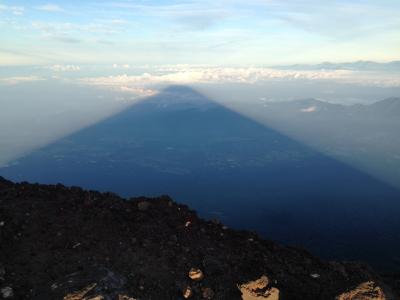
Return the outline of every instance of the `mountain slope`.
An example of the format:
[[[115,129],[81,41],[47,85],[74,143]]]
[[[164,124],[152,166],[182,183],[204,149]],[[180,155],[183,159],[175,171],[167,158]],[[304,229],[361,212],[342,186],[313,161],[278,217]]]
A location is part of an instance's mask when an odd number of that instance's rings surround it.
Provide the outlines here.
[[[364,264],[352,263],[325,262],[300,249],[285,247],[273,242],[264,240],[253,233],[231,230],[217,222],[204,221],[185,206],[176,203],[166,196],[152,199],[137,198],[126,201],[114,194],[83,190],[76,187],[66,187],[62,185],[14,184],[0,177],[0,275],[1,295],[15,294],[13,299],[65,299],[69,300],[100,299],[183,299],[183,294],[195,299],[241,299],[239,288],[247,295],[258,295],[257,299],[281,299],[322,300],[337,299],[361,299],[353,296],[361,291],[366,299],[395,299],[393,292]]]
[[[370,112],[373,112],[382,116],[398,117],[400,114],[400,98],[392,97],[394,98],[388,98],[381,101],[376,102],[370,105],[369,107]]]

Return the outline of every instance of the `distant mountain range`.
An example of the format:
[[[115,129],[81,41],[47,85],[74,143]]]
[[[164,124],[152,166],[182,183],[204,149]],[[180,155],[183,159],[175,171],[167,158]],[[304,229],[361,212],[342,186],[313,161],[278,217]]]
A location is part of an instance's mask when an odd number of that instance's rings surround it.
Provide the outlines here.
[[[264,106],[268,109],[264,112],[271,113],[290,114],[299,116],[303,116],[306,118],[317,118],[321,117],[328,118],[337,118],[342,116],[366,118],[374,117],[378,118],[387,117],[394,118],[397,120],[400,115],[400,98],[392,97],[370,104],[359,104],[347,105],[332,103],[315,99],[303,99],[291,101],[277,102],[265,102]]]
[[[273,67],[279,69],[302,70],[342,70],[365,71],[389,71],[400,72],[400,61],[394,61],[385,63],[381,63],[372,61],[355,61],[357,62],[334,63],[329,62],[325,62],[318,64],[301,64],[287,65],[275,66]]]
[[[258,106],[254,107],[250,114],[261,122],[321,151],[357,167],[400,188],[400,129],[400,98],[390,98],[368,105],[357,104],[349,105],[334,104],[313,99],[307,99],[283,102],[260,102]]]
[[[396,98],[394,97],[392,98],[388,98],[384,100],[380,101],[377,102],[367,106],[364,106],[364,109],[373,114],[382,116],[391,117],[398,119],[400,115],[400,98]]]

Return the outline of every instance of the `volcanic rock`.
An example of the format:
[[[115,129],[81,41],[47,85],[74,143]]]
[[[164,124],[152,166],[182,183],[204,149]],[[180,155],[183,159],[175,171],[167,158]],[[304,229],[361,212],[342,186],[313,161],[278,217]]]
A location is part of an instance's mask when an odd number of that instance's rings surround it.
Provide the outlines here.
[[[221,300],[252,299],[307,300],[365,300],[400,299],[373,270],[364,264],[347,262],[343,263],[326,262],[299,248],[283,246],[275,242],[263,239],[254,233],[223,228],[222,223],[204,220],[186,206],[176,203],[169,197],[123,199],[114,194],[88,191],[75,187],[10,182],[0,177],[0,220],[6,225],[0,228],[0,261],[6,273],[0,283],[1,294],[3,298],[38,300],[49,299],[102,299],[107,300],[134,299],[182,299],[185,286],[191,286],[191,299],[211,298]],[[319,278],[312,278],[311,274],[319,274]],[[189,219],[191,223],[189,227],[184,226]],[[91,199],[91,205],[87,206],[87,199]]]

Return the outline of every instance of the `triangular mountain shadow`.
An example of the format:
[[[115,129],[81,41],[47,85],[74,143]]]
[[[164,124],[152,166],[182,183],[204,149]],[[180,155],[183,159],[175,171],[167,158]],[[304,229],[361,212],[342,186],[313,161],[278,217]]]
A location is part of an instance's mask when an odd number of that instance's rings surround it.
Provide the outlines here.
[[[178,201],[186,203],[206,217],[217,217],[234,227],[255,229],[267,237],[280,241],[304,246],[323,256],[341,259],[365,259],[376,265],[383,265],[383,261],[393,267],[400,251],[400,240],[396,231],[400,228],[400,192],[393,188],[353,168],[317,152],[298,142],[220,105],[189,88],[174,86],[111,117],[32,153],[9,167],[0,169],[0,175],[12,180],[77,185],[92,189],[112,191],[127,196],[168,194]]]

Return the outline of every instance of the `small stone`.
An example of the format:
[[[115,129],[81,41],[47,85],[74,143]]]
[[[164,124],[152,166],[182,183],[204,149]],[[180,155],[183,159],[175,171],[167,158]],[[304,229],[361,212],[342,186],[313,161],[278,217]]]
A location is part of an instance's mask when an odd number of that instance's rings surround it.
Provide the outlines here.
[[[183,290],[183,297],[186,299],[191,298],[193,295],[193,291],[191,287],[190,286],[186,286]]]
[[[320,274],[314,273],[309,275],[311,276],[311,277],[315,279],[319,278],[320,276]]]
[[[203,289],[202,295],[204,299],[212,299],[214,297],[214,293],[212,289],[207,287]]]
[[[146,201],[141,201],[143,202],[139,202],[137,206],[138,206],[139,211],[147,211],[150,207],[151,204],[150,203]]]
[[[0,227],[2,227],[6,224],[5,223],[4,221],[0,221]]]
[[[191,269],[189,272],[189,276],[192,280],[197,281],[199,281],[203,279],[204,278],[204,274],[203,273],[200,269],[192,268]]]
[[[1,289],[1,294],[4,299],[12,298],[14,295],[13,289],[10,287],[5,287]]]

